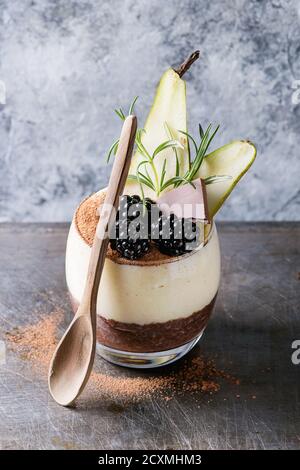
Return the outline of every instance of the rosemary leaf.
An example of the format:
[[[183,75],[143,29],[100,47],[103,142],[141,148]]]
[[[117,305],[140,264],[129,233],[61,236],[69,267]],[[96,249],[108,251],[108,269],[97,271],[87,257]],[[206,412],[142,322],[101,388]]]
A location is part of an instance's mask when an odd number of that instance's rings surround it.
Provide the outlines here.
[[[116,114],[120,117],[120,119],[124,121],[125,120],[125,116],[124,113],[121,108],[119,110],[117,109],[114,110]]]
[[[198,152],[198,148],[196,143],[193,137],[187,132],[180,130],[178,131],[188,137],[188,140],[191,140],[193,144],[195,149],[195,153],[197,154]]]
[[[180,183],[191,184],[195,189],[195,186],[193,182],[181,176],[176,176],[171,178],[165,182],[161,189],[161,191],[163,191],[170,186],[175,185],[176,183]]]
[[[144,175],[140,172],[139,171],[139,176],[142,183],[150,188],[151,190],[155,190],[152,185],[150,185],[146,179],[145,181],[143,177]],[[138,182],[138,179],[136,175],[130,174],[129,174],[127,178],[128,180]]]
[[[203,139],[204,133],[203,129],[200,123],[199,124],[199,134],[201,139]]]
[[[150,154],[148,152],[144,146],[141,139],[141,134],[146,131],[143,129],[139,129],[137,132],[135,141],[138,149],[140,153],[150,161],[152,159]]]
[[[146,172],[147,173],[146,175],[140,171],[139,172],[139,173],[145,181],[149,182],[148,183],[152,188],[153,189],[155,190],[155,188],[150,177],[148,175],[147,169]]]
[[[220,127],[220,125],[218,125],[215,130],[211,136],[209,140],[206,148],[206,153],[211,142],[215,136]]]
[[[119,139],[117,139],[111,146],[109,149],[106,159],[107,164],[108,163],[112,154],[113,152],[115,156],[118,147],[119,141]]]
[[[138,96],[136,96],[133,100],[130,106],[128,113],[128,115],[132,115],[134,111],[134,107],[136,102],[138,98]]]
[[[147,176],[150,181],[152,181],[149,173],[147,167],[145,167],[145,171]]]
[[[206,185],[212,184],[224,181],[230,179],[232,179],[232,177],[228,175],[212,175],[214,176],[210,176],[204,179],[204,181]]]
[[[166,165],[167,161],[165,157],[164,161],[161,174],[160,185],[160,189],[163,185],[166,173]]]
[[[184,149],[184,148],[180,142],[176,140],[168,140],[159,145],[155,150],[152,155],[152,159],[153,159],[161,152],[166,149],[171,147],[174,148],[179,148]]]
[[[136,174],[138,183],[139,183],[142,196],[143,203],[145,198],[144,192],[142,180],[141,178],[145,177],[144,176],[144,175],[140,173],[140,167],[149,163],[148,160],[143,160],[145,161],[140,162],[137,167]]]

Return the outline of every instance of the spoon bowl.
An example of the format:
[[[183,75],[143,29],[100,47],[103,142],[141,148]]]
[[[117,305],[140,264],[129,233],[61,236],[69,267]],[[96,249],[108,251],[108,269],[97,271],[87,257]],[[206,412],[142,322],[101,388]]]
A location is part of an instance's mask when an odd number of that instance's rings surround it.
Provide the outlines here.
[[[89,319],[86,315],[80,315],[75,317],[65,334],[64,339],[52,361],[49,374],[49,389],[52,396],[58,403],[64,406],[70,405],[77,397],[80,394],[86,383],[85,378],[89,378],[89,370],[93,364],[95,342],[93,339],[93,331],[91,323]],[[87,362],[86,358],[91,358]]]

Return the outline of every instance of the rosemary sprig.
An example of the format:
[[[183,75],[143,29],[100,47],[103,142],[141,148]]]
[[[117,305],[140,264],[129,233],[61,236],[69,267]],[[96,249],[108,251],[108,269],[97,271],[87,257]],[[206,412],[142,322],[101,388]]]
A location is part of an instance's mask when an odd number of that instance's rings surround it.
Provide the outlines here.
[[[143,158],[143,161],[137,166],[135,175],[130,174],[128,177],[129,180],[136,181],[140,186],[142,195],[144,195],[144,191],[142,185],[149,187],[152,190],[158,195],[162,192],[162,187],[166,184],[165,179],[166,173],[167,161],[165,158],[160,176],[155,164],[155,159],[160,153],[169,148],[176,150],[178,148],[184,148],[180,142],[171,136],[170,136],[169,140],[167,140],[158,145],[151,155],[142,142],[142,136],[145,132],[145,129],[139,128],[136,134],[135,143],[138,151]],[[113,143],[109,149],[107,157],[107,162],[109,162],[111,156],[116,154],[119,142],[119,139]],[[120,119],[124,121],[125,119],[125,114],[121,108],[115,110],[115,112]],[[132,114],[134,111],[134,107],[138,97],[135,97],[129,108],[128,114]],[[176,177],[179,178],[179,161],[177,156],[176,159]],[[152,179],[150,175],[147,166],[151,168],[153,176]],[[141,167],[144,167],[142,172]]]
[[[145,158],[144,162],[148,164],[152,171],[154,177],[154,181],[152,181],[148,171],[145,166],[145,171],[147,171],[147,178],[151,181],[155,192],[158,197],[161,192],[164,185],[164,181],[166,173],[167,160],[165,158],[163,165],[162,170],[160,178],[155,164],[155,158],[163,151],[169,148],[183,148],[182,144],[178,141],[174,139],[169,140],[162,143],[150,154],[145,147],[142,141],[142,135],[145,130],[138,129],[135,140],[138,151]],[[142,173],[142,177],[145,178],[145,174]]]
[[[204,132],[202,127],[199,123],[199,128],[200,144],[198,145],[193,137],[187,132],[183,131],[178,131],[187,136],[188,140],[192,141],[195,151],[195,156],[191,164],[190,169],[185,173],[184,178],[188,181],[192,181],[195,177],[198,172],[205,157],[207,153],[209,146],[211,142],[215,136],[220,126],[218,125],[215,130],[211,133],[212,126],[210,123],[205,132]],[[177,186],[179,185],[177,182]]]
[[[106,158],[106,162],[108,163],[110,159],[112,154],[115,155],[116,155],[117,150],[119,142],[119,139],[117,139],[111,146],[108,151],[107,157]],[[114,111],[121,120],[124,121],[126,117],[121,107],[120,109],[115,109]],[[133,100],[129,108],[128,115],[134,114],[133,113],[135,104],[138,98],[138,96],[136,96]]]
[[[143,159],[136,167],[136,174],[129,174],[128,179],[139,184],[143,201],[144,201],[144,185],[156,193],[157,197],[163,191],[171,186],[175,188],[183,184],[190,184],[195,187],[193,180],[197,174],[206,155],[210,144],[218,131],[219,125],[213,132],[211,123],[204,132],[200,123],[198,128],[200,140],[198,145],[196,141],[188,132],[181,130],[179,132],[187,137],[187,149],[189,161],[189,166],[184,175],[180,175],[180,164],[178,154],[178,149],[184,149],[184,147],[175,137],[167,122],[164,125],[168,139],[157,146],[153,153],[149,152],[143,143],[142,139],[145,129],[139,128],[137,131],[135,141],[136,147]],[[156,157],[162,152],[172,147],[176,160],[175,175],[166,181],[167,165],[167,158],[164,159],[160,175],[157,169],[155,162]],[[232,177],[225,175],[216,175],[208,177],[204,180],[207,185],[223,181]],[[109,162],[111,156],[116,154],[119,142],[119,139],[113,143],[109,149],[107,157],[107,162]],[[115,112],[121,120],[125,120],[125,114],[121,108],[115,110]],[[138,97],[136,95],[129,108],[128,115],[132,114]],[[191,149],[190,142],[194,151],[194,159],[191,158]],[[151,169],[151,176],[148,169]]]

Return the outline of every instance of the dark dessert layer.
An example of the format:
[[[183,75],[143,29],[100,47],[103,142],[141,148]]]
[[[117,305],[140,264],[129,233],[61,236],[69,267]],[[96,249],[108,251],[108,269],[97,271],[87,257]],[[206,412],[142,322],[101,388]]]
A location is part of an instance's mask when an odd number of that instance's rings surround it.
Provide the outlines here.
[[[131,323],[125,323],[112,320],[108,320],[101,316],[97,316],[97,339],[99,343],[119,350],[131,352],[154,352],[167,350],[175,348],[188,342],[195,338],[205,327],[212,312],[216,298],[216,295],[209,305],[187,317],[173,320],[161,323],[154,323],[142,325]],[[76,311],[78,307],[78,303],[72,300],[73,309]]]

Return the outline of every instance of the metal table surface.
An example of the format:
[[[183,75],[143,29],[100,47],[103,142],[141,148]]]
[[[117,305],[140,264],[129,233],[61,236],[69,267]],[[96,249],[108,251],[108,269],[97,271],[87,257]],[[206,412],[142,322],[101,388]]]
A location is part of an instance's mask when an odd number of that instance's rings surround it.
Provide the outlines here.
[[[227,370],[241,380],[239,386],[224,382],[219,392],[212,395],[183,393],[166,402],[159,396],[120,405],[113,396],[86,403],[84,393],[75,409],[65,409],[55,404],[49,396],[45,373],[37,377],[26,359],[6,346],[6,358],[0,366],[0,449],[259,449],[272,448],[289,449],[300,448],[300,366],[292,363],[292,342],[300,337],[300,305],[299,298],[300,276],[300,223],[219,223],[219,230],[222,252],[222,281],[215,311],[201,341],[191,355],[203,354],[214,357],[218,366]],[[70,313],[64,277],[64,252],[68,228],[67,224],[1,224],[0,229],[0,340],[5,343],[6,333],[16,327],[36,322],[35,313],[37,307],[47,315],[57,304],[64,309],[67,323]],[[97,356],[96,367],[108,373],[125,376],[146,374],[112,366]]]

